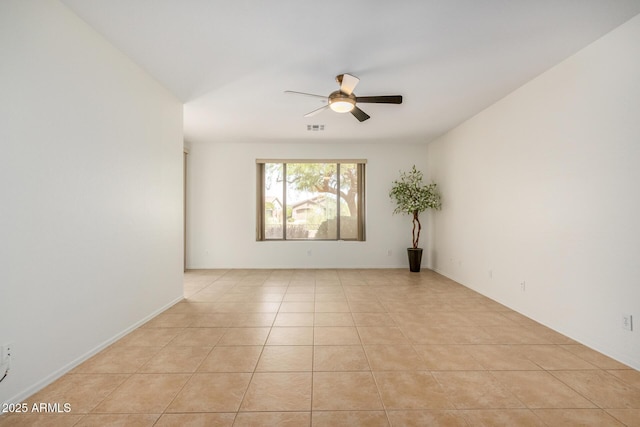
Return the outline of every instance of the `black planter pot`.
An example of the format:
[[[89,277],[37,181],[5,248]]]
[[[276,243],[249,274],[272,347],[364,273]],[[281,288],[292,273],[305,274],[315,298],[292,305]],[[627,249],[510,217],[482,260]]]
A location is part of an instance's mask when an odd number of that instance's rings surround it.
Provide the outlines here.
[[[408,248],[407,250],[408,254],[410,269],[411,272],[420,272],[422,254],[423,250],[422,248]]]

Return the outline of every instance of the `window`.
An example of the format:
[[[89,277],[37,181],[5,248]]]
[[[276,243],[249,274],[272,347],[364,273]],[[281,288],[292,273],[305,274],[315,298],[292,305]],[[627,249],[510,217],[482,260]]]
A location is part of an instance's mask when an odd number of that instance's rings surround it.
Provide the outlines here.
[[[364,206],[365,160],[257,160],[257,240],[350,240],[365,241],[364,217],[365,211]]]

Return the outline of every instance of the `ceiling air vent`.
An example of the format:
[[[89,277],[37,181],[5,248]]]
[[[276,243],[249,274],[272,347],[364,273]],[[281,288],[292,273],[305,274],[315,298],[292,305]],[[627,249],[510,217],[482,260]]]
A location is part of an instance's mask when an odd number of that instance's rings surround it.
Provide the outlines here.
[[[325,125],[320,125],[314,124],[316,125],[307,125],[307,131],[324,131]]]

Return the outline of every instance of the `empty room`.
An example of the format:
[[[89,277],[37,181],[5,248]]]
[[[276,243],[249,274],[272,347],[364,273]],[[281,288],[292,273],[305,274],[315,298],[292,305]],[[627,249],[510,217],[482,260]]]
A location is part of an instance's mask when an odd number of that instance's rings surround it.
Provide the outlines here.
[[[640,75],[640,0],[477,1],[473,0],[342,1],[0,0],[0,201],[0,426],[640,426]]]

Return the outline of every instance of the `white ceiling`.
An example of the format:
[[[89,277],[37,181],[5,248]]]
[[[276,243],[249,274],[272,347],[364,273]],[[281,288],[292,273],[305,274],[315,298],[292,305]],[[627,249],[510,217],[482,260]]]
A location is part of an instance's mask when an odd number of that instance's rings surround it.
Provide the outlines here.
[[[428,142],[470,117],[640,12],[640,0],[274,0],[62,0],[65,4],[176,95],[185,103],[185,138],[189,141],[278,141],[331,140],[357,141],[394,140]],[[338,88],[335,75],[346,72],[361,78],[355,95],[404,95],[403,105],[359,104],[372,118],[360,124],[352,115],[325,111],[309,119],[302,115],[323,105],[319,99],[282,93],[291,90],[326,95]],[[324,124],[324,132],[307,132],[307,124]]]

